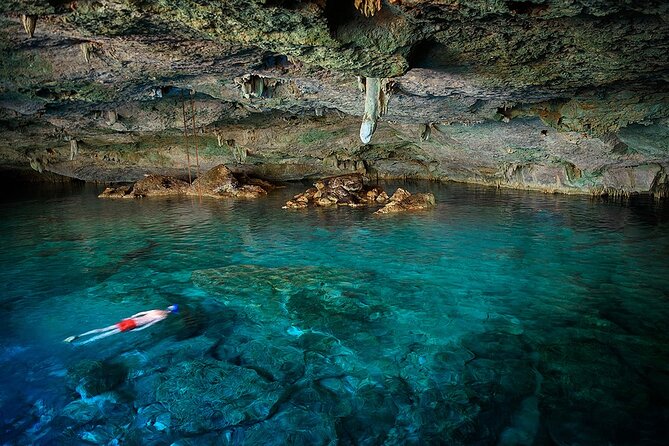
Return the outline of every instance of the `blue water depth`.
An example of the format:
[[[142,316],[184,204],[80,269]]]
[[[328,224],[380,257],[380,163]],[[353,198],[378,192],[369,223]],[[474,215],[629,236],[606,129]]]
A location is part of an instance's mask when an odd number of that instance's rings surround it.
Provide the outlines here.
[[[281,204],[306,186],[290,186],[256,202],[189,198],[101,201],[94,186],[57,190],[3,201],[0,225],[0,363],[3,383],[0,389],[1,444],[136,444],[141,445],[264,444],[476,444],[525,445],[664,444],[669,436],[669,211],[658,202],[605,203],[582,198],[429,183],[404,184],[412,192],[432,190],[438,201],[436,210],[408,215],[373,216],[370,209],[281,210]],[[115,323],[139,311],[166,306],[178,302],[183,311],[146,330],[123,333],[86,345],[64,344],[65,337]]]

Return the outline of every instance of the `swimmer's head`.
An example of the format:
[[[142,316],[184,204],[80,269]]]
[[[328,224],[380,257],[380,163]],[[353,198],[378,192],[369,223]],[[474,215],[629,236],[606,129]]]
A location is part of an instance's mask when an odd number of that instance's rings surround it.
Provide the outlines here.
[[[168,307],[167,306],[167,310],[171,312],[172,313],[176,314],[179,312],[179,308],[178,304],[173,304]]]

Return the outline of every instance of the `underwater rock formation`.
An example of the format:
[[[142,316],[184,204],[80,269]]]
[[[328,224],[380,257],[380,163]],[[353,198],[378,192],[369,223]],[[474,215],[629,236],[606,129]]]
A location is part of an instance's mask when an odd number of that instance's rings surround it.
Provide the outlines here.
[[[281,395],[280,384],[268,382],[252,370],[225,364],[211,360],[195,360],[182,362],[168,369],[162,377],[161,383],[156,390],[156,398],[167,408],[180,432],[188,434],[194,434],[218,430],[244,422],[255,423],[268,417],[271,408],[278,400]]]
[[[68,386],[77,392],[82,398],[86,398],[107,392],[119,386],[126,378],[128,374],[128,370],[123,364],[119,363],[104,362],[89,360],[82,360],[69,368],[67,375],[67,380]]]
[[[390,198],[385,206],[374,213],[378,215],[383,214],[394,213],[411,211],[424,210],[432,208],[436,205],[435,198],[432,193],[424,193],[412,194],[402,188],[398,188],[394,194]]]
[[[364,177],[360,174],[349,174],[324,179],[317,181],[314,186],[303,193],[297,195],[286,203],[283,209],[299,209],[308,207],[310,205],[323,207],[337,205],[343,205],[355,207],[383,203],[388,199],[387,195],[382,189],[377,186],[366,186],[364,183]]]

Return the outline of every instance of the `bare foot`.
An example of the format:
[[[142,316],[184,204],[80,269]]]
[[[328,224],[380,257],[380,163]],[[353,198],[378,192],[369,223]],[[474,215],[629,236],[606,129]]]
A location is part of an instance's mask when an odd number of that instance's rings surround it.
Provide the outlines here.
[[[74,341],[77,337],[75,336],[71,336],[67,338],[62,342],[70,343]]]

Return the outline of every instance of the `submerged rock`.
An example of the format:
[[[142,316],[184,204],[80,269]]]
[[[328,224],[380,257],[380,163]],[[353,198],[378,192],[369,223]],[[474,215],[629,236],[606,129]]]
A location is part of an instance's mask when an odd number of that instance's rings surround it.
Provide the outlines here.
[[[259,422],[268,418],[272,408],[279,398],[282,392],[280,385],[266,380],[250,369],[211,360],[196,360],[183,362],[168,369],[162,377],[163,381],[156,390],[157,400],[169,409],[172,427],[184,433],[194,434],[223,429],[243,423]]]
[[[82,398],[86,398],[104,393],[114,389],[126,380],[128,373],[128,369],[122,364],[97,361],[87,360],[79,362],[68,369],[67,380],[68,386],[80,394]]]
[[[335,205],[344,205],[356,207],[384,203],[387,199],[387,195],[379,186],[365,186],[363,175],[356,173],[332,177],[319,180],[313,185],[316,187],[307,189],[304,193],[296,195],[293,199],[287,202],[283,209],[299,209],[308,207],[309,205],[325,207]]]
[[[429,193],[424,193],[412,194],[405,190],[400,188],[399,187],[384,207],[375,212],[375,214],[382,214],[431,209],[436,205],[434,194]]]
[[[369,276],[362,272],[320,267],[290,267],[270,268],[252,265],[234,265],[228,267],[195,271],[192,276],[193,283],[205,290],[228,308],[228,312],[241,320],[246,320],[255,326],[262,326],[264,332],[286,339],[305,338],[306,334],[314,331],[332,334],[341,339],[353,338],[364,327],[370,328],[393,318],[392,312],[379,293],[371,295],[359,289],[361,284],[369,281]]]

